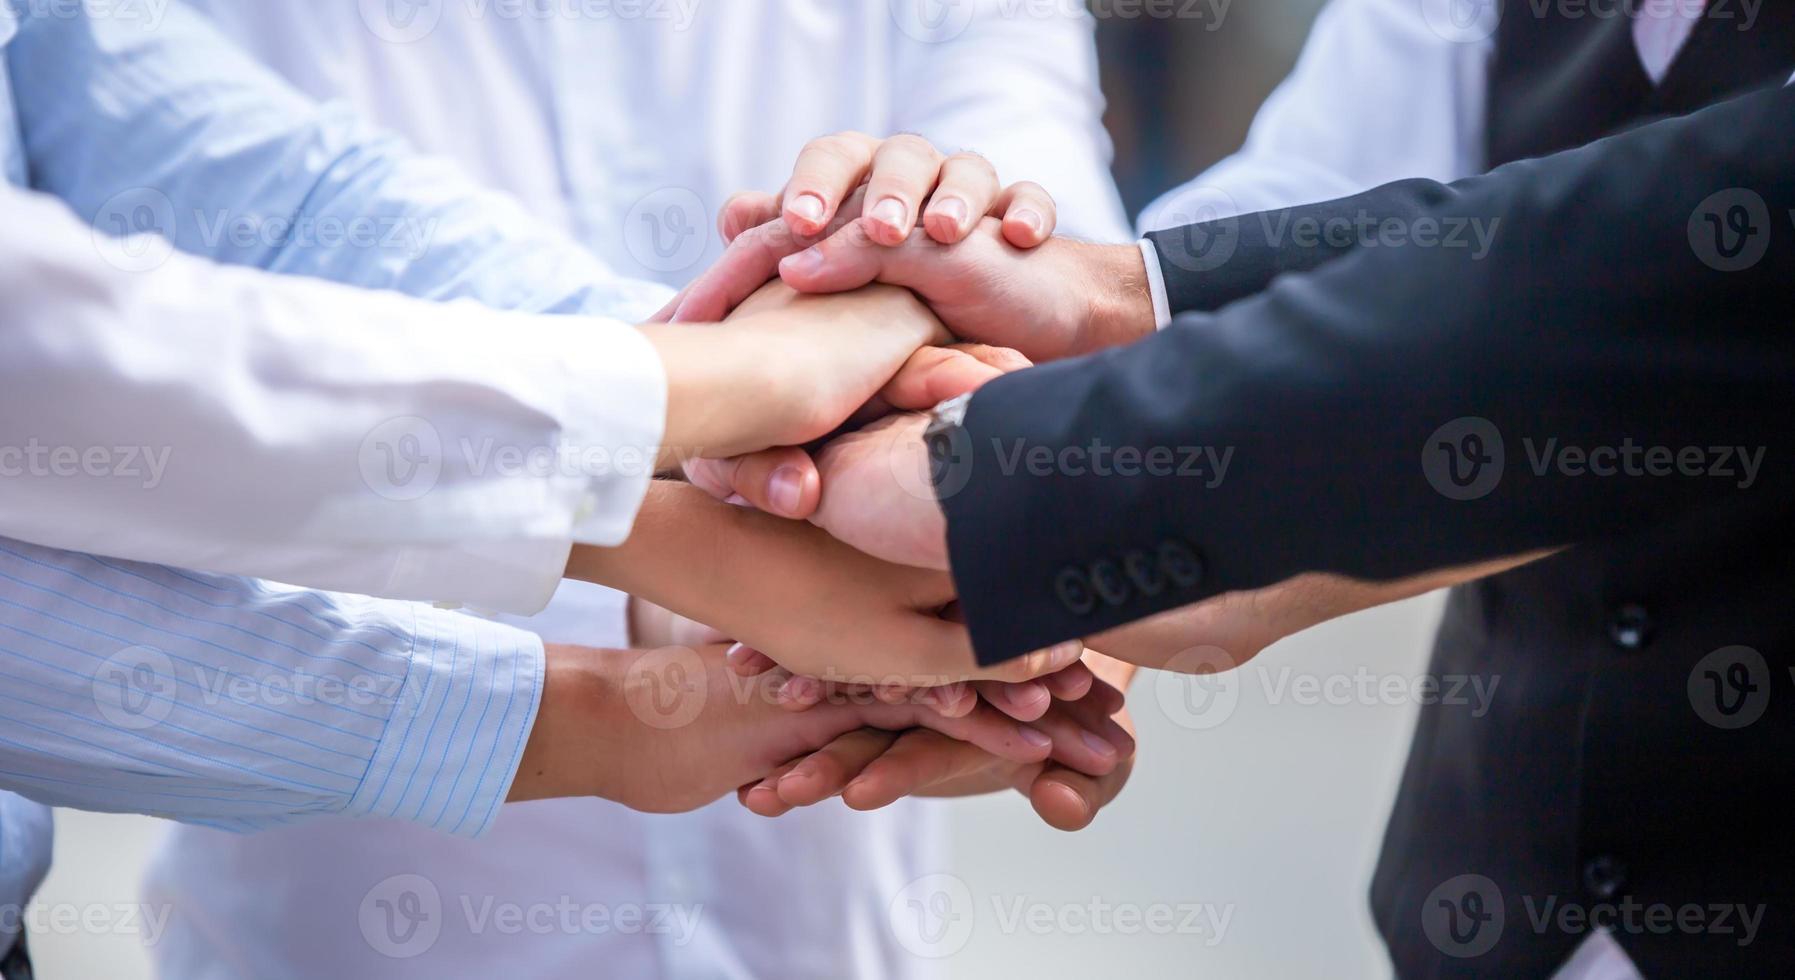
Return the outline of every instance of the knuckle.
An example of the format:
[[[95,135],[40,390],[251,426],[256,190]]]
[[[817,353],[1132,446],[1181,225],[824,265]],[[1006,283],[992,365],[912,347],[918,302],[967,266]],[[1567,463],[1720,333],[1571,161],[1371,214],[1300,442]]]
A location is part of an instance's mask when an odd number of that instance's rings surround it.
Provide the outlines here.
[[[889,138],[880,146],[880,156],[888,154],[902,156],[911,156],[940,161],[941,155],[931,142],[918,135],[906,133],[900,133]]]
[[[965,175],[990,175],[994,181],[996,173],[995,168],[984,156],[974,152],[962,151],[949,156],[944,162],[943,171],[951,169]]]
[[[854,168],[860,166],[866,159],[864,147],[838,135],[833,135],[816,139],[807,145],[801,156],[800,176],[813,175],[819,172]]]

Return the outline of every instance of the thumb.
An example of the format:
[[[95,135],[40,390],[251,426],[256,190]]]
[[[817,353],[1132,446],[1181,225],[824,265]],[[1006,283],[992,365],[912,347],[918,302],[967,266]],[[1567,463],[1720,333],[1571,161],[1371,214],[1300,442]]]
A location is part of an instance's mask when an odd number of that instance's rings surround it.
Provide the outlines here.
[[[880,399],[895,410],[925,410],[954,397],[974,391],[998,376],[1032,366],[1032,362],[1014,350],[980,344],[964,343],[943,347],[927,347],[919,349],[879,393]]]

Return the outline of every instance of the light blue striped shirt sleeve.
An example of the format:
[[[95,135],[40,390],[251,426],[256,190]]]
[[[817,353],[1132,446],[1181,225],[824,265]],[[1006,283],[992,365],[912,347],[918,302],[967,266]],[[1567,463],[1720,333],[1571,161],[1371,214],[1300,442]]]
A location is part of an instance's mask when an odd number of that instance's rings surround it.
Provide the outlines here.
[[[184,252],[223,262],[439,300],[470,298],[497,309],[644,318],[671,295],[664,286],[621,276],[568,237],[531,215],[513,197],[483,189],[448,161],[419,153],[403,140],[368,124],[346,103],[317,104],[223,37],[207,19],[183,4],[124,3],[106,10],[62,3],[54,10],[27,4],[11,43],[0,40],[18,117],[16,135],[0,127],[0,155],[22,155],[30,187],[58,196],[101,234],[157,232]]]
[[[476,836],[489,826],[509,789],[538,706],[543,673],[542,641],[524,630],[419,604],[313,591],[58,551],[0,538],[0,787],[44,803],[94,810],[145,813],[246,832],[321,814],[400,818],[459,835]]]

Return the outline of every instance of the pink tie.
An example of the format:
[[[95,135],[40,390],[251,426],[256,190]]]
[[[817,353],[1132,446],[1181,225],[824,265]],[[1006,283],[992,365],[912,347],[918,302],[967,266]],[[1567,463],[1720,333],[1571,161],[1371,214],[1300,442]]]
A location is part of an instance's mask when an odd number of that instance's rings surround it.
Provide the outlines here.
[[[1708,0],[1662,0],[1655,2],[1642,4],[1633,21],[1633,34],[1643,67],[1655,84],[1661,83],[1678,53],[1703,15]]]

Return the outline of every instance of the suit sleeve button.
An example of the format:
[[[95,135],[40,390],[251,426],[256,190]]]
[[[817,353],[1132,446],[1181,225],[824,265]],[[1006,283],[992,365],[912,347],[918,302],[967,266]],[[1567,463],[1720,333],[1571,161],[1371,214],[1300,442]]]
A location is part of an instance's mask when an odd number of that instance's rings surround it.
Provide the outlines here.
[[[1061,571],[1055,581],[1055,590],[1061,605],[1074,615],[1083,616],[1090,614],[1096,607],[1097,598],[1088,579],[1079,569],[1069,567]]]
[[[1090,578],[1099,597],[1110,606],[1121,606],[1131,598],[1132,592],[1129,582],[1119,565],[1113,561],[1105,559],[1093,563],[1090,569]]]
[[[1204,573],[1203,563],[1195,551],[1182,541],[1168,540],[1159,545],[1158,552],[1160,568],[1171,581],[1181,588],[1193,588],[1202,581]]]
[[[1151,556],[1141,551],[1131,551],[1124,557],[1123,564],[1127,574],[1141,594],[1148,597],[1153,597],[1162,593],[1166,585],[1166,578]]]

